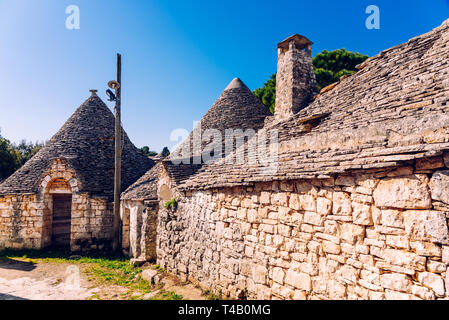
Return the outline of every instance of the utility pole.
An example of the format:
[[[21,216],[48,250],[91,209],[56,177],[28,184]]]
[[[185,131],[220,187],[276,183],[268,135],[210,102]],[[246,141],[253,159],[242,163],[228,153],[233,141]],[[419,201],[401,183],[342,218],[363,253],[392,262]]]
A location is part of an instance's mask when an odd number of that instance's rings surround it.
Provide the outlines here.
[[[122,140],[121,123],[121,55],[117,53],[117,79],[118,85],[115,89],[116,96],[115,117],[115,161],[114,184],[114,212],[113,229],[114,235],[113,250],[116,252],[120,250],[121,246],[121,229],[120,206],[121,178],[121,160],[122,148],[121,144]]]

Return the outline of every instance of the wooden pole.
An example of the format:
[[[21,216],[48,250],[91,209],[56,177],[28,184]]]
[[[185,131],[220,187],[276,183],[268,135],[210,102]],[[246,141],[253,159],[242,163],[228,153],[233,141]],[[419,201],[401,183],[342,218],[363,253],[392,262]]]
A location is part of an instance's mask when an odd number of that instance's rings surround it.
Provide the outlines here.
[[[121,236],[120,202],[121,182],[121,158],[122,148],[121,144],[122,140],[121,125],[121,55],[117,53],[117,82],[119,83],[119,87],[115,90],[116,92],[115,122],[115,161],[114,184],[114,218],[113,223],[114,235],[113,250],[117,252],[120,250],[121,246],[120,240]]]

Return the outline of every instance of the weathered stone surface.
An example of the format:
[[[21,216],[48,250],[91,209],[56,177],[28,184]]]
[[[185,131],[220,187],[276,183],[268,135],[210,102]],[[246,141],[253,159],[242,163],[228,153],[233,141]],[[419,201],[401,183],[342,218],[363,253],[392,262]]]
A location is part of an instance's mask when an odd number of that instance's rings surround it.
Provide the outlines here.
[[[377,207],[387,207],[409,209],[426,209],[431,208],[431,197],[426,183],[424,178],[418,175],[414,175],[412,176],[397,178],[391,178],[380,181],[373,193],[374,200]]]
[[[304,222],[307,223],[314,225],[319,226],[323,225],[324,221],[324,217],[319,214],[315,212],[310,211],[306,211],[304,215]]]
[[[442,246],[442,262],[446,264],[449,264],[449,246]]]
[[[267,271],[268,271],[266,267],[259,265],[258,265],[254,267],[253,272],[253,281],[257,284],[264,284],[266,283]]]
[[[445,272],[447,267],[445,263],[440,262],[432,260],[429,260],[427,264],[427,269],[429,272],[436,273],[441,273]]]
[[[418,241],[410,241],[410,248],[415,251],[418,255],[424,256],[435,257],[441,257],[442,253],[441,251],[441,247],[438,245],[430,242]]]
[[[333,207],[332,211],[334,215],[351,215],[352,211],[351,200],[349,195],[343,192],[337,192],[333,193]]]
[[[391,274],[386,273],[388,274],[383,274],[380,276],[380,280],[382,287],[393,290],[397,291],[406,292],[410,292],[412,283],[411,279],[406,275],[402,274],[390,273]]]
[[[422,299],[427,300],[433,300],[435,299],[435,295],[432,290],[428,289],[428,288],[416,285],[413,285],[412,288],[412,294],[417,296]]]
[[[158,271],[153,269],[146,269],[142,271],[141,275],[142,279],[146,280],[147,281],[151,284],[156,284],[157,281],[156,280],[158,276]]]
[[[353,222],[356,224],[363,225],[372,225],[373,223],[371,213],[371,207],[370,205],[362,204],[357,202],[353,202],[352,207],[353,207],[352,214],[353,218]]]
[[[273,269],[273,281],[274,281],[282,285],[284,282],[285,273],[284,272],[282,268],[277,267]]]
[[[322,197],[318,197],[320,198],[317,198],[317,212],[321,215],[327,215],[331,213],[332,207],[332,201],[328,199]]]
[[[409,238],[407,236],[403,236],[387,235],[386,238],[386,243],[387,245],[395,248],[408,249],[410,246],[409,242]]]
[[[430,272],[423,272],[418,274],[418,281],[424,285],[426,287],[432,289],[434,293],[438,296],[442,297],[445,293],[445,289],[444,282],[441,276],[438,275]]]
[[[295,193],[292,193],[289,200],[289,204],[290,208],[294,209],[295,210],[300,210],[299,195]]]
[[[310,195],[299,195],[299,209],[302,210],[311,211],[315,212],[316,210],[316,201],[314,197]]]
[[[341,299],[345,299],[347,290],[346,291],[346,286],[342,284],[335,280],[332,279],[328,281],[328,287],[329,297],[332,299],[340,300]]]
[[[355,185],[355,179],[353,176],[349,175],[339,175],[335,181],[335,184],[338,185],[347,186],[351,187]]]
[[[432,199],[443,202],[449,205],[449,170],[440,170],[442,171],[437,171],[433,174],[429,184]]]
[[[278,71],[276,75],[276,102],[277,108],[275,112],[276,119],[285,119],[305,107],[316,93],[316,82],[315,75],[313,71],[313,63],[311,55],[311,43],[307,40],[300,40],[300,42],[295,43],[298,36],[294,36],[291,40],[283,45],[281,42],[278,47],[278,62],[277,67]],[[310,43],[304,48],[303,41]]]
[[[365,228],[362,226],[357,225],[350,223],[345,223],[341,225],[341,238],[346,241],[353,243],[358,239],[362,239],[365,233]]]
[[[443,160],[444,164],[448,169],[449,167],[449,152],[445,152],[443,156]]]
[[[421,270],[421,271],[425,270],[425,266],[426,258],[419,256],[414,253],[400,250],[392,249],[384,249],[380,256],[386,261],[391,264],[408,268],[412,269]]]
[[[311,279],[309,275],[305,273],[303,273],[297,272],[291,269],[289,269],[286,276],[285,283],[290,285],[298,289],[306,291],[310,291],[311,289]]]
[[[296,290],[293,297],[293,300],[306,300],[306,296],[307,297],[305,292]]]
[[[380,223],[385,226],[390,227],[400,228],[404,228],[402,212],[400,210],[390,209],[383,209],[385,210],[380,210],[381,214],[381,216]]]
[[[439,168],[444,167],[444,164],[443,159],[440,155],[439,157],[428,158],[418,159],[416,161],[416,170],[424,170],[435,169]]]
[[[260,198],[260,202],[263,204],[270,204],[271,200],[271,194],[269,192],[263,191],[262,193],[261,191]]]
[[[327,253],[336,254],[336,255],[340,254],[341,250],[341,249],[340,245],[334,243],[329,241],[323,241],[323,251]]]
[[[449,244],[449,236],[445,213],[438,211],[423,210],[421,211],[409,210],[403,212],[404,223],[407,234],[411,237],[412,240],[421,240],[434,242],[444,244]]]
[[[327,89],[306,108],[284,121],[274,122],[267,118],[267,124],[279,130],[279,156],[275,174],[263,174],[259,164],[227,165],[222,162],[208,165],[176,186],[181,193],[179,211],[166,215],[161,211],[158,218],[158,263],[172,272],[189,271],[189,277],[195,278],[226,294],[247,288],[247,298],[300,299],[426,299],[442,298],[441,281],[449,272],[444,269],[449,261],[444,245],[447,240],[447,219],[449,208],[444,201],[444,177],[429,179],[441,164],[441,152],[448,150],[449,132],[446,99],[443,91],[449,88],[445,59],[449,24],[368,60],[358,73]],[[294,77],[282,62],[279,85]],[[173,169],[171,173],[176,183],[184,170]],[[279,95],[291,102],[292,93],[285,89]],[[406,72],[380,72],[400,69],[401,64],[407,65]],[[352,84],[361,89],[355,95]]]
[[[414,300],[414,298],[412,295],[405,293],[390,290],[386,290],[385,295],[386,299],[389,300]]]

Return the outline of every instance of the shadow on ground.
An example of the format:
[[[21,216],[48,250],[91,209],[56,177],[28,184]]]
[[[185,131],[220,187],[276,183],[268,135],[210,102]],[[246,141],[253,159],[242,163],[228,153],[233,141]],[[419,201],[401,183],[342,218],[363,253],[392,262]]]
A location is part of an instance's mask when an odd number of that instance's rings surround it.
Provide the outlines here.
[[[0,268],[3,269],[7,269],[25,271],[31,271],[35,269],[37,267],[31,262],[26,262],[9,258],[4,257],[0,257]]]
[[[129,257],[119,254],[114,253],[107,251],[101,251],[85,253],[73,252],[65,250],[58,248],[47,248],[39,250],[35,249],[25,249],[21,250],[7,249],[0,251],[0,258],[27,258],[34,259],[57,258],[73,259],[75,260],[83,257],[88,258],[96,258],[119,259],[129,259]]]
[[[27,299],[7,294],[0,293],[0,300],[29,300]]]

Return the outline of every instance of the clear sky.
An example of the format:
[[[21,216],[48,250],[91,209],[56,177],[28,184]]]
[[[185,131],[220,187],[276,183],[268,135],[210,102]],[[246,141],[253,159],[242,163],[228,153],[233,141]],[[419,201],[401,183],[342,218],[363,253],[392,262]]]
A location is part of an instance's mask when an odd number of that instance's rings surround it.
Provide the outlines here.
[[[111,107],[104,93],[108,81],[115,78],[115,53],[120,52],[123,56],[122,103],[123,125],[131,139],[139,147],[146,145],[159,152],[164,145],[173,146],[176,142],[170,142],[170,132],[177,128],[192,129],[192,122],[201,118],[232,79],[239,76],[251,89],[259,88],[276,69],[277,53],[275,44],[295,33],[305,35],[314,42],[313,53],[341,48],[372,55],[439,26],[449,15],[449,0],[369,0],[322,1],[280,0],[273,1],[249,0],[198,0],[194,1],[158,0],[0,0],[0,126],[2,135],[15,143],[23,139],[34,141],[49,139],[75,110],[89,95],[89,89],[98,89],[102,99]],[[368,30],[365,26],[366,15],[365,10],[368,5],[377,5],[380,10],[380,30]],[[70,5],[77,5],[80,10],[80,30],[66,29],[66,8]]]

